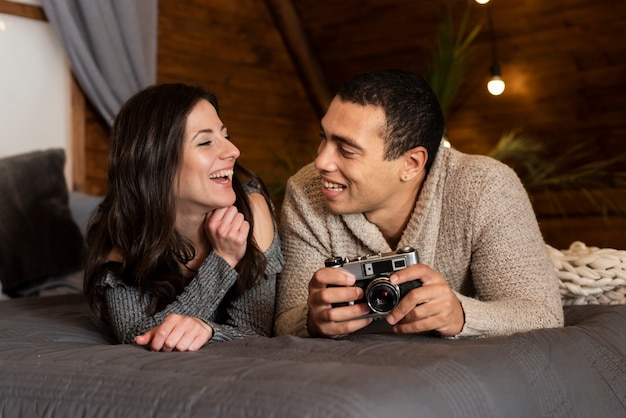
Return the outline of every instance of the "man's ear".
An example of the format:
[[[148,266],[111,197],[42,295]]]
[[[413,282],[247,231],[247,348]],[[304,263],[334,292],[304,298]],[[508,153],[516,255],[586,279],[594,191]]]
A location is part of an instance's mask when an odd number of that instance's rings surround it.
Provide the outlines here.
[[[402,173],[402,181],[408,181],[418,176],[423,175],[428,158],[428,152],[423,146],[419,146],[407,151],[404,155],[404,165]]]

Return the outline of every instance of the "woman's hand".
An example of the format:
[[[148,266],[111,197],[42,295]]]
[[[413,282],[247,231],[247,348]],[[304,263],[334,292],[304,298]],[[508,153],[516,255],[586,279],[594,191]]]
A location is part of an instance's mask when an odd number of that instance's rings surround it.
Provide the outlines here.
[[[247,238],[250,228],[249,224],[235,206],[231,206],[217,209],[207,216],[205,226],[206,233],[211,243],[214,252],[222,257],[233,269],[243,257],[246,250]]]
[[[163,351],[168,352],[175,351],[197,351],[207,343],[213,335],[213,328],[205,322],[198,318],[176,314],[169,314],[161,324],[142,335],[135,337],[136,344],[149,347],[151,351]]]

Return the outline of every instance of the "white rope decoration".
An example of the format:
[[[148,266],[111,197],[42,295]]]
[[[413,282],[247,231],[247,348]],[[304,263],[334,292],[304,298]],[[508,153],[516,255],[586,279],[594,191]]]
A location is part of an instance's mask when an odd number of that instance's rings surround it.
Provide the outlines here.
[[[558,250],[553,247],[546,245],[557,275],[560,280],[560,289],[563,305],[608,304],[626,304],[626,250],[619,250],[607,248],[587,247],[583,242],[574,241],[567,250]]]

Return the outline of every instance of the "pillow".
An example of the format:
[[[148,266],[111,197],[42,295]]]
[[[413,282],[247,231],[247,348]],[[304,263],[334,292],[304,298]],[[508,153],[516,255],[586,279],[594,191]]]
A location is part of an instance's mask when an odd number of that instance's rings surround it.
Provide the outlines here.
[[[560,289],[563,305],[610,304],[626,304],[626,250],[620,250],[608,248],[589,247],[580,241],[574,241],[568,249],[560,251],[546,244],[555,271],[560,281]]]
[[[74,221],[68,205],[68,190],[64,174],[65,154],[64,149],[51,149],[27,153],[0,159],[0,279],[4,293],[47,276],[70,273],[81,269],[82,262],[83,237],[79,227]]]

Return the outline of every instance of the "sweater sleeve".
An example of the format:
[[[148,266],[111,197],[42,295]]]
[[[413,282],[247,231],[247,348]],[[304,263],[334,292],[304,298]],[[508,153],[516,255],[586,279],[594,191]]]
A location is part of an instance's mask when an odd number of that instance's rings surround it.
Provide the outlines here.
[[[236,297],[230,297],[229,291],[236,281],[237,273],[226,261],[214,253],[209,255],[199,270],[196,276],[179,296],[163,310],[152,315],[147,315],[145,309],[151,298],[147,293],[142,300],[139,291],[136,287],[127,285],[109,273],[105,280],[107,305],[112,319],[112,327],[120,343],[134,343],[134,337],[140,335],[161,324],[167,316],[173,313],[200,318],[213,327],[213,336],[208,343],[218,342],[258,335],[267,336],[271,335],[272,329],[275,297],[276,275],[282,270],[283,262],[278,233],[276,233],[274,241],[265,254],[267,261],[264,277],[260,278],[254,286]]]
[[[539,328],[559,327],[563,325],[563,313],[557,279],[551,264],[528,196],[516,174],[506,166],[483,177],[484,181],[475,192],[471,203],[474,207],[466,211],[472,215],[468,223],[472,240],[472,253],[470,265],[470,274],[476,294],[472,297],[456,292],[465,313],[465,325],[458,337],[477,337],[509,334]]]
[[[109,273],[105,280],[106,291],[105,296],[114,331],[119,341],[123,343],[134,343],[134,337],[142,334],[162,323],[167,316],[173,313],[200,318],[210,324],[214,314],[228,290],[236,282],[237,272],[222,258],[215,253],[211,253],[200,268],[196,276],[176,299],[162,310],[152,315],[146,315],[145,308],[152,297],[146,293],[142,299],[138,288],[126,284]]]

